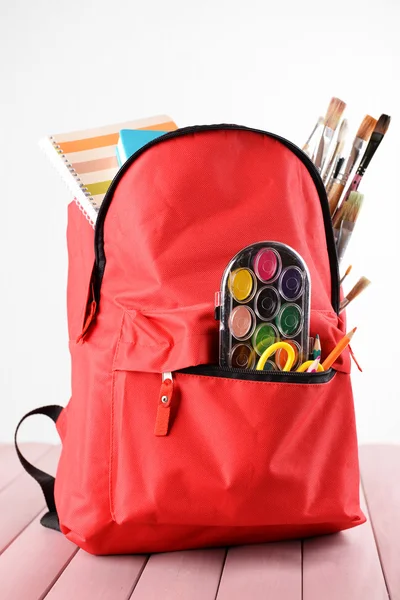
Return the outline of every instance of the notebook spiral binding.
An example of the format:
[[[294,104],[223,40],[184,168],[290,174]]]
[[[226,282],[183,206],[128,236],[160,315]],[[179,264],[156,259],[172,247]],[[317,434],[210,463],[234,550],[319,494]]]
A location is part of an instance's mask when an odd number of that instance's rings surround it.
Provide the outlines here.
[[[61,147],[51,135],[40,144],[60,174],[65,183],[75,195],[75,201],[82,213],[92,226],[94,229],[97,213],[97,207],[93,202],[90,194],[66,156],[62,151]],[[72,184],[69,179],[71,175],[77,187],[74,189]],[[93,213],[91,216],[89,207],[93,207]],[[83,199],[88,203],[87,207],[84,206]],[[51,150],[48,148],[50,143]],[[62,162],[58,159],[62,158]],[[79,197],[81,193],[83,196]]]
[[[82,205],[77,198],[74,198],[75,202],[85,218],[90,223],[93,228],[95,228],[95,223],[93,220]]]
[[[63,152],[60,146],[52,136],[49,137],[53,146],[66,165],[70,173],[74,178],[78,186],[92,206],[96,211],[96,207],[91,201],[91,197],[85,185],[81,181],[78,175],[75,170],[72,166]],[[94,228],[95,223],[81,203],[77,197],[76,199],[79,207],[85,217],[91,224]]]

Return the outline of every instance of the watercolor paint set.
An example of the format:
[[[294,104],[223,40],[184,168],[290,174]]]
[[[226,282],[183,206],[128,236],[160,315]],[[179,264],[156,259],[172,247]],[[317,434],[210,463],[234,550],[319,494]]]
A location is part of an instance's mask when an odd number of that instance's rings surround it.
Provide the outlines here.
[[[221,289],[217,296],[219,306],[220,328],[220,366],[242,369],[255,369],[260,356],[273,344],[282,341],[288,342],[295,352],[294,369],[308,357],[309,349],[310,293],[310,276],[305,262],[297,252],[285,244],[272,241],[266,241],[249,245],[234,256],[226,268],[222,278]],[[276,351],[264,365],[263,370],[283,370],[288,353],[282,348]]]

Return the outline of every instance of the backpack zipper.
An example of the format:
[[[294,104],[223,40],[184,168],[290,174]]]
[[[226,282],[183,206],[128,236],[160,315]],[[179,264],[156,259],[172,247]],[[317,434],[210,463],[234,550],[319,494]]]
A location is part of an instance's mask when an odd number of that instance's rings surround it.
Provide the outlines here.
[[[238,125],[222,124],[217,125],[191,126],[167,133],[151,141],[139,149],[124,163],[115,176],[101,204],[95,226],[95,266],[93,272],[93,282],[94,299],[97,311],[99,306],[101,285],[104,274],[106,263],[104,248],[104,222],[116,188],[124,174],[138,157],[153,146],[175,138],[200,132],[226,130],[245,131],[265,135],[280,142],[295,154],[306,167],[312,178],[316,187],[320,200],[324,223],[331,277],[331,300],[334,311],[339,315],[340,292],[338,262],[327,195],[321,176],[311,159],[297,146],[283,137],[261,130]]]
[[[233,379],[248,381],[271,382],[287,383],[306,384],[321,384],[328,383],[335,376],[336,372],[332,367],[326,371],[311,373],[301,373],[294,371],[283,372],[279,371],[259,371],[251,369],[239,369],[206,364],[208,365],[199,365],[178,370],[175,372],[184,374]]]

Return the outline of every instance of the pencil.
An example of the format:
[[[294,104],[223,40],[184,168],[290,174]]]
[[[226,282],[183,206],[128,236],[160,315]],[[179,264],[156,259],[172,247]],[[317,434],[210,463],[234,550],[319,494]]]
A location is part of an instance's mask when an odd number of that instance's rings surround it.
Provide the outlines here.
[[[315,338],[315,341],[312,354],[312,357],[314,360],[321,356],[321,350],[320,337],[318,333]]]
[[[344,350],[350,342],[357,328],[357,326],[343,337],[332,351],[324,361],[321,366],[326,370],[329,369]]]
[[[307,373],[312,373],[317,372],[319,363],[320,363],[320,356],[318,356],[311,364],[308,368],[307,371]]]

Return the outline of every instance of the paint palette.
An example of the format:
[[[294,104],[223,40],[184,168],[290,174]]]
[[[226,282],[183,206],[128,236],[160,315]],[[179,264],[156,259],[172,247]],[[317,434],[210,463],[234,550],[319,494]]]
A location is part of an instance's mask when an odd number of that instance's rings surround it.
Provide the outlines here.
[[[310,299],[310,278],[306,264],[298,253],[288,246],[277,242],[260,242],[246,247],[233,258],[225,270],[219,295],[220,317],[220,366],[243,369],[255,369],[259,358],[268,347],[278,341],[286,341],[294,348],[295,357],[294,369],[308,359]],[[286,362],[287,352],[280,348],[267,362],[263,370],[282,370]]]

